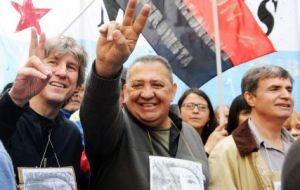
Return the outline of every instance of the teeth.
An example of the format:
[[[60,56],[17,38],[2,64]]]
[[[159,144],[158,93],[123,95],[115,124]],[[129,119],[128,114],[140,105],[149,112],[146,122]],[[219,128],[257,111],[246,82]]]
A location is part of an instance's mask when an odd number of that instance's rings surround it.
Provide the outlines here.
[[[279,105],[280,107],[285,108],[290,108],[290,106],[288,105]]]
[[[81,101],[72,99],[71,98],[70,102],[74,102],[79,103]]]
[[[284,107],[291,107],[289,105],[285,104],[279,104],[279,106]]]
[[[155,105],[151,104],[142,104],[143,107],[153,107]]]
[[[56,82],[52,82],[50,83],[52,86],[61,87],[59,88],[64,88],[65,87],[64,84],[63,84]]]

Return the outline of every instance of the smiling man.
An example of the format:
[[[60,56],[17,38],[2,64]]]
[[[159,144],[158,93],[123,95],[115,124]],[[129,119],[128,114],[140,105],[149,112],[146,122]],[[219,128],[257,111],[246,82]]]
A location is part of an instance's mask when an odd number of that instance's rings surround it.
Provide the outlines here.
[[[135,60],[127,72],[126,82],[124,88],[124,107],[120,106],[119,99],[121,88],[121,73],[124,63],[135,47],[137,39],[145,24],[150,10],[149,5],[144,5],[139,15],[134,19],[136,0],[129,0],[123,23],[119,25],[114,22],[101,26],[97,49],[97,56],[89,79],[86,84],[86,90],[80,111],[80,117],[84,128],[86,152],[91,166],[91,176],[90,189],[124,189],[139,190],[150,189],[150,183],[161,181],[155,174],[153,164],[154,160],[158,160],[158,165],[174,162],[174,158],[194,161],[193,163],[200,166],[197,189],[204,189],[208,180],[208,163],[200,137],[192,127],[185,124],[174,113],[170,112],[170,105],[176,91],[176,86],[173,82],[171,68],[167,60],[160,56],[153,55],[143,56]],[[175,183],[181,179],[176,178],[170,179],[170,183]],[[168,158],[167,162],[163,162],[162,158]]]
[[[165,127],[170,126],[170,122],[168,118],[170,103],[175,95],[176,91],[176,85],[173,81],[172,76],[172,72],[170,66],[167,61],[163,58],[158,56],[145,56],[135,60],[135,61],[128,71],[127,84],[125,84],[124,92],[125,102],[128,109],[130,110],[131,114],[144,124],[153,127]]]
[[[59,37],[50,39],[46,41],[45,35],[43,33],[38,41],[36,31],[32,29],[31,43],[27,62],[18,72],[12,88],[3,93],[0,102],[0,137],[12,159],[15,169],[18,167],[50,167],[73,166],[77,176],[79,173],[80,158],[82,149],[80,132],[71,122],[67,120],[59,110],[73,93],[75,89],[83,83],[84,79],[85,68],[87,63],[87,55],[84,49],[70,37]]]
[[[243,77],[241,86],[244,97],[247,103],[251,108],[251,113],[249,119],[236,129],[233,133],[218,144],[216,146],[211,153],[209,159],[209,164],[211,171],[211,176],[209,189],[242,189],[246,190],[259,189],[280,189],[280,176],[284,159],[287,152],[294,140],[288,132],[283,126],[283,124],[293,111],[294,103],[294,99],[292,95],[293,85],[293,80],[291,76],[287,71],[280,67],[271,65],[251,68]]]

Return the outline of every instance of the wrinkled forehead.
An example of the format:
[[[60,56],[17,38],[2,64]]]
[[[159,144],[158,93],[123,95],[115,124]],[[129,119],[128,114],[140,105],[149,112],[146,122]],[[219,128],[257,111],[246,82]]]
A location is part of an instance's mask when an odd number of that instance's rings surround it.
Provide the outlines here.
[[[290,78],[286,77],[263,77],[265,78],[260,78],[257,82],[257,87],[263,85],[261,84],[268,85],[287,85],[292,86],[293,84]]]
[[[145,62],[138,62],[134,63],[129,69],[128,68],[126,80],[129,81],[133,79],[148,77],[157,77],[163,79],[170,80],[172,83],[172,74],[164,64],[158,61],[149,61]]]

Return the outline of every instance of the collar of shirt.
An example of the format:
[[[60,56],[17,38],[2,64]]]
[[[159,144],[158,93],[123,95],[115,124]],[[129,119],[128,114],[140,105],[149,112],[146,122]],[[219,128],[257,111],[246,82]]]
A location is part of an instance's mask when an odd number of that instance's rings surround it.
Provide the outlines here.
[[[254,122],[253,122],[250,117],[248,120],[248,124],[251,131],[256,141],[257,145],[259,145],[259,149],[260,148],[264,147],[262,148],[273,149],[281,152],[283,151],[279,150],[269,143],[262,137],[257,129],[257,126],[255,126]],[[289,133],[284,127],[282,127],[281,132],[281,136],[284,147],[284,152],[286,152],[291,144],[295,141],[294,140],[293,138]]]

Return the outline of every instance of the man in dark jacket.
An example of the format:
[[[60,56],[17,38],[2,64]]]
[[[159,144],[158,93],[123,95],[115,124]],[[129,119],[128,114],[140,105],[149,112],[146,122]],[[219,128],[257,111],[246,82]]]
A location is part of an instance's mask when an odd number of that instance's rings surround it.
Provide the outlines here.
[[[132,52],[139,36],[146,22],[150,9],[149,5],[144,5],[139,15],[134,19],[136,0],[130,0],[127,7],[123,23],[119,25],[115,21],[101,27],[97,47],[97,57],[92,69],[90,77],[86,84],[86,90],[80,112],[80,116],[84,129],[86,150],[91,166],[91,189],[149,189],[155,187],[174,189],[179,189],[188,184],[196,184],[198,190],[205,187],[208,179],[208,163],[200,137],[192,127],[182,122],[180,118],[170,111],[170,104],[176,93],[176,85],[173,81],[171,68],[167,60],[160,56],[144,56],[137,59],[128,69],[126,83],[123,89],[124,105],[122,110],[119,100],[121,88],[120,78],[123,64]],[[196,176],[190,178],[190,173]],[[191,167],[194,163],[196,168]]]
[[[31,42],[28,61],[18,72],[12,87],[2,94],[0,100],[0,137],[12,159],[15,170],[19,167],[52,167],[73,166],[77,176],[79,172],[80,157],[82,149],[80,132],[72,122],[65,118],[63,114],[60,110],[66,100],[71,96],[75,89],[83,83],[85,70],[87,59],[87,55],[83,48],[70,37],[59,37],[46,40],[45,36],[43,33],[38,41],[36,30],[32,29]]]
[[[282,178],[281,176],[282,183],[282,187],[281,185],[282,190],[298,190],[300,186],[300,150],[300,140],[298,139],[291,147],[286,155],[282,170]]]

